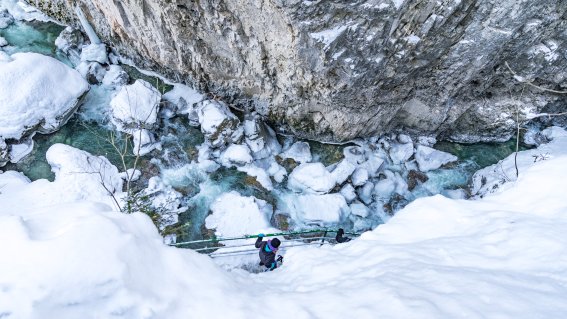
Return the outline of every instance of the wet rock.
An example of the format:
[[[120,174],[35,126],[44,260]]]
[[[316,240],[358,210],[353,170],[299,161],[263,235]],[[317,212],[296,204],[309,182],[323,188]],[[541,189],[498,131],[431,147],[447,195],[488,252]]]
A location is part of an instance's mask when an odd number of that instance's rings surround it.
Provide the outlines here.
[[[429,179],[426,174],[423,173],[416,170],[411,170],[408,172],[407,181],[408,189],[409,191],[413,191],[418,184],[426,182]]]
[[[277,212],[273,217],[271,223],[277,228],[281,230],[286,231],[290,230],[290,226],[293,222],[291,218],[288,214],[280,212]]]

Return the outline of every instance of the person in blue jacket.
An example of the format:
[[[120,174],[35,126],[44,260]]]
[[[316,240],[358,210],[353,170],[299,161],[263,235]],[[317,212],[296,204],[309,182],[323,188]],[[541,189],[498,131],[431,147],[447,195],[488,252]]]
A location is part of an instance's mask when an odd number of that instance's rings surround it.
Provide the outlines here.
[[[281,243],[281,242],[278,238],[270,239],[272,240],[263,241],[264,234],[259,234],[257,239],[255,243],[255,247],[260,249],[259,250],[260,265],[266,267],[266,270],[274,270],[277,266],[277,262],[283,262],[283,258],[280,254],[276,260],[276,253]]]

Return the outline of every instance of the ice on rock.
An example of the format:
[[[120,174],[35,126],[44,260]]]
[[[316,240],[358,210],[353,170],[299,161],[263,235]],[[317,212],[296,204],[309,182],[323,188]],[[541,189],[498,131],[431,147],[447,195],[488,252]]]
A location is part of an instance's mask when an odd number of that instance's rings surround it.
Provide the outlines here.
[[[433,136],[422,136],[418,137],[418,144],[430,147],[433,147],[434,143],[435,145],[437,141],[435,137]]]
[[[346,184],[341,188],[340,193],[345,199],[349,203],[353,201],[357,198],[357,195],[354,187],[350,184]]]
[[[399,134],[397,137],[397,141],[400,143],[405,144],[412,143],[412,141],[411,137],[405,134]]]
[[[1,136],[0,139],[0,167],[4,166],[8,163],[10,159],[9,150],[8,146],[5,141]]]
[[[3,47],[8,45],[8,43],[6,39],[0,36],[0,47]]]
[[[232,144],[221,154],[220,159],[221,164],[226,167],[241,166],[251,163],[254,160],[250,154],[250,150],[247,145]]]
[[[367,169],[359,167],[360,168],[356,168],[352,175],[351,180],[353,185],[356,186],[361,186],[365,184],[367,182],[369,178],[369,174]]]
[[[157,122],[157,116],[161,94],[149,83],[143,80],[137,80],[131,85],[123,86],[113,98],[110,103],[112,110],[112,115],[113,123],[122,131],[133,128],[141,127],[148,128]]]
[[[33,131],[37,131],[41,133],[51,133],[63,125],[76,109],[78,100],[89,88],[88,84],[76,71],[62,63],[50,57],[34,53],[16,53],[7,61],[0,60],[0,121],[0,137],[7,139],[19,139]]]
[[[207,100],[200,103],[199,104],[196,110],[201,128],[201,130],[210,146],[216,148],[221,147],[234,140],[233,134],[236,132],[239,126],[239,120],[228,108],[225,103],[213,100]]]
[[[396,189],[396,184],[393,173],[391,176],[384,179],[382,179],[375,183],[374,188],[374,193],[378,199],[388,200],[389,199]]]
[[[384,166],[384,159],[373,153],[368,156],[368,158],[365,162],[360,165],[360,167],[366,169],[369,175],[369,177],[375,177],[381,171]]]
[[[291,147],[279,155],[284,159],[290,158],[299,163],[307,163],[312,160],[312,156],[310,146],[307,142],[299,141],[291,145]]]
[[[18,142],[20,143],[13,144],[11,145],[10,154],[9,159],[10,157],[10,162],[15,163],[19,162],[22,159],[32,152],[34,145],[34,143],[32,137],[28,137],[23,139],[22,139]]]
[[[437,150],[427,146],[418,145],[416,149],[415,158],[420,170],[424,172],[437,169],[446,164],[452,162],[459,160],[457,157],[451,154]]]
[[[81,62],[81,64],[76,68],[87,81],[90,84],[100,84],[104,78],[106,73],[106,69],[97,62]]]
[[[135,155],[139,155],[143,156],[149,153],[155,149],[161,150],[162,147],[160,142],[157,142],[153,134],[145,129],[128,129],[124,131],[132,135],[133,141],[133,152]]]
[[[10,24],[14,23],[14,19],[10,13],[5,8],[4,10],[0,9],[0,29],[4,29],[8,27]]]
[[[213,213],[207,217],[205,221],[205,226],[209,229],[215,229],[215,234],[219,237],[235,237],[250,234],[256,234],[260,232],[267,232],[273,230],[269,222],[271,215],[271,207],[264,201],[251,196],[241,196],[237,191],[233,191],[221,195],[211,204],[210,209]]]
[[[360,164],[366,161],[367,159],[365,152],[363,148],[359,146],[348,146],[343,149],[343,154],[346,160],[353,164]]]
[[[100,43],[98,44],[90,44],[82,47],[80,58],[81,61],[86,62],[97,62],[101,64],[109,64],[107,53],[107,49],[105,43]]]
[[[358,202],[353,202],[355,203],[350,204],[350,210],[352,214],[360,217],[364,218],[368,217],[369,213],[369,210],[367,206],[362,203]]]
[[[393,164],[400,164],[409,160],[414,153],[414,146],[410,139],[410,143],[393,143],[389,150],[389,154]],[[406,140],[405,138],[401,140]]]
[[[343,196],[334,192],[333,194],[315,195],[316,194],[300,195],[291,194],[284,197],[284,201],[286,202],[288,211],[293,220],[307,224],[332,225],[341,222],[350,213],[350,209]]]
[[[357,192],[358,196],[364,203],[369,204],[373,201],[372,197],[374,188],[375,187],[373,183],[369,181],[365,183],[363,187],[358,188]]]
[[[129,77],[127,73],[123,70],[121,66],[117,65],[110,65],[104,76],[102,80],[102,84],[109,87],[114,88],[120,87],[125,85],[129,82]]]
[[[77,64],[81,61],[81,57],[80,52],[85,40],[81,31],[68,26],[62,31],[56,39],[55,42],[56,47],[62,52],[67,55],[73,64]]]
[[[315,193],[322,194],[327,193],[335,186],[336,182],[333,176],[328,171],[322,163],[305,163],[296,167],[291,173],[288,178],[288,182],[287,187],[291,190],[298,192]]]
[[[343,183],[349,178],[356,168],[356,165],[352,163],[346,159],[343,159],[342,161],[338,163],[334,169],[332,170],[331,174],[335,181],[335,183],[339,184],[339,185]]]
[[[264,169],[257,166],[253,164],[248,164],[244,166],[242,166],[237,168],[237,170],[247,173],[247,175],[251,176],[256,178],[257,182],[261,184],[265,189],[269,191],[273,190],[273,185],[269,175]]]

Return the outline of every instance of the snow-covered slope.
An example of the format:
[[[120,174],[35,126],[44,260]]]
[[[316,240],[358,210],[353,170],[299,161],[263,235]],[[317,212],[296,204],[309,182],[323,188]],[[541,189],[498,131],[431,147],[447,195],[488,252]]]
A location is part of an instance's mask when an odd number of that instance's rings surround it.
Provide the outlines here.
[[[521,170],[519,180],[503,191],[475,201],[453,200],[440,196],[418,199],[401,211],[387,223],[353,241],[333,247],[291,248],[286,251],[284,267],[268,273],[250,274],[242,270],[223,271],[207,257],[190,251],[165,246],[148,217],[141,214],[127,215],[111,211],[111,206],[83,201],[66,203],[62,196],[43,205],[35,197],[40,185],[47,193],[57,191],[59,175],[53,184],[43,180],[31,183],[16,173],[0,173],[0,318],[248,318],[265,317],[278,318],[564,318],[567,311],[567,190],[567,154],[556,153]],[[558,137],[552,143],[565,143],[565,137]],[[74,198],[73,189],[64,188]]]

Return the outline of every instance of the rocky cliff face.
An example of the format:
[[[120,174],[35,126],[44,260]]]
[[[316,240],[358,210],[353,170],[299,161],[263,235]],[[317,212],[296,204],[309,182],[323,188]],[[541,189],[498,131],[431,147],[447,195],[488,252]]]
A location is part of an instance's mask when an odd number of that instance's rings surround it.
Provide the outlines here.
[[[197,0],[35,0],[37,6],[63,21],[74,23],[74,2],[81,7],[101,38],[141,65],[183,80],[241,107],[253,107],[282,128],[304,137],[332,141],[341,141],[360,136],[374,135],[400,128],[439,135],[455,140],[470,141],[507,139],[513,130],[516,111],[567,108],[567,96],[542,91],[522,84],[517,80],[532,81],[538,85],[558,90],[567,90],[567,0],[355,0],[351,1],[329,0],[310,1],[292,0]],[[506,66],[506,61],[519,76],[514,79]]]

